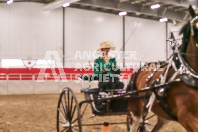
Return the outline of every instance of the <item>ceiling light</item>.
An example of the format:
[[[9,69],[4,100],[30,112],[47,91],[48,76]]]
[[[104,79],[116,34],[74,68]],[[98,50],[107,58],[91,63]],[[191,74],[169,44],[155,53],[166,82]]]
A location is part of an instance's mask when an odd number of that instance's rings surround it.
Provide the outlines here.
[[[169,20],[166,18],[162,18],[158,21],[163,22],[165,22]]]
[[[14,3],[13,2],[13,0],[8,0],[7,3],[8,4]]]
[[[151,9],[155,9],[160,7],[160,4],[154,4],[156,5],[152,5],[151,8]]]
[[[122,16],[127,15],[127,12],[119,12],[119,15]]]
[[[56,0],[47,4],[42,8],[45,10],[50,10],[58,8],[63,6],[63,4],[67,3],[71,3],[69,4],[74,3],[79,1],[81,0]]]
[[[70,6],[70,3],[67,3],[63,4],[63,7],[67,7]]]

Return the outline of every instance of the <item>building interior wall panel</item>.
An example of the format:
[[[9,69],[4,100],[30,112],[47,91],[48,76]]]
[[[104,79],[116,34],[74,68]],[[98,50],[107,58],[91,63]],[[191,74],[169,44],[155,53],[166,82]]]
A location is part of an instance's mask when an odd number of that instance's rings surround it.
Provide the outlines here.
[[[137,59],[134,58],[133,59],[128,61],[141,62],[151,62],[155,61],[164,60],[166,59],[166,25],[165,23],[161,23],[157,21],[153,21],[139,18],[129,17],[127,15],[125,24],[126,26],[126,33],[125,37],[126,43],[126,50],[129,50],[137,52],[136,57]]]
[[[0,81],[0,95],[7,95],[8,93],[8,82],[6,81]]]
[[[75,81],[73,80],[66,82],[60,82],[58,86],[59,88],[59,92],[63,90],[63,89],[67,87],[71,89],[73,90],[71,91],[74,91],[76,93],[80,93],[80,92],[82,88],[82,84],[78,82],[78,84],[75,79]]]
[[[95,52],[100,46],[100,42],[108,40],[113,41],[116,47],[116,50],[119,50],[122,46],[122,17],[115,15],[104,13],[93,11],[89,11],[80,9],[66,8],[65,13],[65,45],[66,59],[65,63],[66,67],[75,67],[75,63],[78,62],[83,62],[94,61],[94,56],[90,58],[86,57],[82,59],[78,58],[80,57],[75,58],[76,52],[77,51],[88,51]]]
[[[33,81],[21,81],[23,80],[19,81],[13,80],[12,81],[11,80],[7,81],[8,85],[7,86],[9,96],[11,94],[33,94],[34,92],[34,88]]]
[[[25,59],[29,57],[37,59],[44,59],[45,52],[51,50],[59,52],[59,55],[62,59],[63,45],[63,9],[61,8],[49,11],[43,11],[43,4],[30,2],[20,2],[18,3],[14,3],[10,5],[4,4],[0,4],[0,59],[7,58],[14,59],[18,58]],[[116,51],[121,51],[123,44],[123,17],[118,15],[72,8],[65,8],[65,34],[64,38],[65,44],[65,67],[69,67],[76,68],[76,63],[79,63],[89,65],[89,61],[93,63],[94,59],[100,55],[93,56],[92,54],[81,58],[76,58],[76,51],[80,51],[81,55],[85,52],[90,52],[94,53],[100,46],[100,42],[106,40],[113,41],[116,47]],[[138,61],[146,62],[162,60],[166,60],[166,24],[154,21],[133,17],[125,16],[125,51],[133,51],[137,52],[136,59],[131,58],[126,62],[140,62]],[[59,93],[65,86],[72,88],[75,92],[79,92],[82,87],[82,83],[77,83],[73,80],[66,83],[62,82],[47,81],[44,83],[40,83],[33,81],[10,81],[3,81],[2,86],[0,90],[1,94],[31,94],[54,93]],[[117,59],[118,62],[122,63],[122,57]],[[97,82],[91,85],[97,88]],[[87,83],[84,87],[88,87]]]
[[[43,11],[43,4],[28,2],[22,2],[18,3],[14,3],[10,5],[4,4],[0,4],[0,18],[1,16],[0,23],[0,51],[1,58],[13,58],[11,59],[18,58],[26,59],[29,57],[36,59],[43,59],[46,51],[51,50],[58,50],[62,55],[62,8],[51,11]]]
[[[33,81],[34,85],[33,83],[34,87],[34,94],[46,94],[55,93],[59,93],[59,87],[58,89],[59,82],[55,82],[53,79],[53,81],[49,81],[41,82]]]

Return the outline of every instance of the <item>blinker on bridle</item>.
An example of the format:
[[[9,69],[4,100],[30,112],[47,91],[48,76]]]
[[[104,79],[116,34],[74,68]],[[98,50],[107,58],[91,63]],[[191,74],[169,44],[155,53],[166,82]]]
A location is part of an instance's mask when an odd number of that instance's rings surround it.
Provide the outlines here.
[[[194,17],[190,22],[190,27],[191,33],[193,37],[193,43],[194,43],[196,47],[198,47],[198,43],[195,43],[194,37],[195,33],[194,34],[193,24],[195,20],[198,20],[198,16]],[[186,53],[180,51],[177,53],[185,56],[187,56],[198,57],[198,53],[197,55]]]
[[[193,23],[195,20],[198,20],[198,16],[197,16],[195,17],[190,21],[191,33],[193,37],[193,41],[195,42],[194,38],[195,32],[194,34]],[[198,43],[196,43],[195,44],[198,48]]]

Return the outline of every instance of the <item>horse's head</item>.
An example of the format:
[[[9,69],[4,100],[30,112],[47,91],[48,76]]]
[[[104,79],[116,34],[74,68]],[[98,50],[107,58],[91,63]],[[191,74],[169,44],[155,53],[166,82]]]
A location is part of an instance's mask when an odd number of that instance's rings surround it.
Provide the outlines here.
[[[187,48],[189,42],[194,43],[190,46],[197,47],[198,47],[198,15],[192,7],[190,4],[189,9],[189,14],[190,14],[192,18],[188,23],[184,25],[180,31],[180,34],[183,34],[183,38],[182,45],[180,47],[180,51],[182,52],[186,52]]]
[[[189,8],[189,12],[192,18],[190,21],[189,25],[190,23],[190,27],[191,35],[194,45],[195,44],[197,48],[198,46],[198,15],[192,7],[190,4]]]
[[[197,64],[198,64],[198,15],[192,7],[190,4],[189,9],[189,14],[190,14],[192,18],[191,19],[187,24],[183,26],[180,32],[180,34],[183,34],[183,40],[181,45],[179,49],[180,53],[186,62],[186,68],[187,67],[192,67],[189,69],[195,69],[193,70],[197,72],[196,74],[198,74]],[[188,63],[189,66],[187,66]]]

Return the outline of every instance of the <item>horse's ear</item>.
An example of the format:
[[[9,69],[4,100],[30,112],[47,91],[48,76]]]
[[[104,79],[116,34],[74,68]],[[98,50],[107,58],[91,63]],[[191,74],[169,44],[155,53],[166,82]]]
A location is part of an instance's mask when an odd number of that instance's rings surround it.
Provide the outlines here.
[[[189,12],[193,19],[195,17],[196,15],[195,11],[191,5],[189,5]]]

